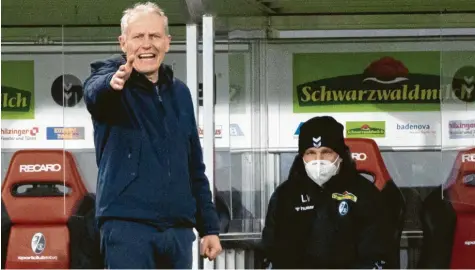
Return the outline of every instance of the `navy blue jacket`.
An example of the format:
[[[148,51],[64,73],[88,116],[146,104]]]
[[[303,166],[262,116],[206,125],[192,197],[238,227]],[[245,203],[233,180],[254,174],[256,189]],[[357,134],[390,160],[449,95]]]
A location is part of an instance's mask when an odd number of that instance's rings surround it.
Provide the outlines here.
[[[162,64],[159,71],[159,81],[155,85],[143,75],[133,70],[122,91],[113,91],[109,84],[113,75],[126,60],[122,54],[108,59],[91,63],[91,76],[84,82],[85,101],[93,122],[97,165],[99,169],[97,187],[96,216],[99,222],[108,218],[116,218],[131,219],[152,224],[163,230],[172,227],[196,227],[201,236],[219,233],[220,226],[205,170],[190,90],[184,83],[174,77],[171,68]]]

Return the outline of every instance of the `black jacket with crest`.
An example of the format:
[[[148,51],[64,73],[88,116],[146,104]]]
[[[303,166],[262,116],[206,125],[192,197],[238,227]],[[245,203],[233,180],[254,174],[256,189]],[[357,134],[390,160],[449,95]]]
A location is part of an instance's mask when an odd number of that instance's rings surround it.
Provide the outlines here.
[[[340,172],[321,187],[311,180],[306,174],[301,155],[297,156],[290,171],[288,180],[279,185],[273,194],[269,202],[263,235],[262,246],[267,257],[274,269],[290,268],[294,269],[337,268],[384,268],[387,259],[390,228],[383,206],[381,194],[371,182],[359,174],[350,159],[344,158]]]

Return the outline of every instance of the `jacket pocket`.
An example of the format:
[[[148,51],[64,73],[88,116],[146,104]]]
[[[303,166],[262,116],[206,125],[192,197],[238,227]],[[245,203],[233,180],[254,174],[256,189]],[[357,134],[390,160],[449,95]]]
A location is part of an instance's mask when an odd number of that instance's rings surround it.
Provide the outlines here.
[[[104,201],[100,204],[109,204],[119,196],[139,175],[139,171],[140,157],[142,145],[142,136],[140,130],[134,130],[116,127],[111,132],[104,150],[100,165],[99,174],[99,181],[101,184],[101,190],[98,190]]]
[[[140,159],[142,144],[142,140],[141,131],[135,131],[128,133],[124,133],[128,135],[125,136],[126,142],[124,145],[126,151],[124,156],[122,160],[122,165],[120,169],[123,172],[118,177],[123,179],[117,181],[121,183],[121,184],[117,186],[117,195],[115,196],[120,196],[133,181],[139,177],[139,171]]]

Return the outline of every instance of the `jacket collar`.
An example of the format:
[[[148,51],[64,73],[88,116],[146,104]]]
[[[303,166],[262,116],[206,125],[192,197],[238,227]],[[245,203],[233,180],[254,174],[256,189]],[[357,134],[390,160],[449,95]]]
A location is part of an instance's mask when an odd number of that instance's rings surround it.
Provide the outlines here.
[[[173,84],[174,76],[171,66],[162,63],[159,68],[158,82],[156,84],[147,79],[145,75],[138,72],[134,69],[133,70],[129,80],[133,81],[135,84],[141,88],[153,91],[155,85],[161,86],[165,86],[164,89],[170,89],[169,85],[170,86]],[[122,64],[126,64],[126,56],[124,53],[122,56]]]

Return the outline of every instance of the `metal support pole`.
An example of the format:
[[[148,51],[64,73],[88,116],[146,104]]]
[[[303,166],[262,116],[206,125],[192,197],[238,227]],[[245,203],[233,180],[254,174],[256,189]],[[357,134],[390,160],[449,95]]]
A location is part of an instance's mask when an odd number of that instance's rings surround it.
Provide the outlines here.
[[[198,121],[199,108],[198,103],[198,49],[198,26],[195,24],[189,24],[186,28],[186,57],[187,71],[187,85],[190,90],[193,102],[195,115],[197,123]]]
[[[215,71],[214,58],[214,18],[210,15],[204,15],[202,20],[203,28],[203,62],[203,124],[203,136],[204,160],[206,167],[206,175],[208,179],[213,197],[214,201],[214,172],[215,130],[214,91],[214,75]],[[214,263],[206,259],[205,259],[203,267],[205,269],[214,269]]]
[[[194,109],[194,114],[198,125],[199,117],[198,90],[198,26],[195,24],[190,24],[186,26],[186,61],[187,85],[191,93]],[[199,262],[200,258],[199,253],[199,246],[200,240],[197,233],[195,229],[194,231],[196,238],[193,244],[193,260],[192,269],[199,269]]]

